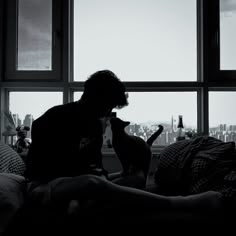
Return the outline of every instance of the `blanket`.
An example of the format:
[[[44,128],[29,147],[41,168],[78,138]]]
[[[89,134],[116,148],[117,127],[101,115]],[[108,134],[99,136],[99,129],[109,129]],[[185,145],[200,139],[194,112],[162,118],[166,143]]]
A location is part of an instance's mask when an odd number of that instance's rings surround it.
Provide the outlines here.
[[[232,197],[236,194],[236,159],[235,142],[224,142],[211,136],[199,136],[192,139],[180,141],[170,145],[163,150],[159,157],[159,162],[155,174],[155,180],[157,184],[159,192],[166,195],[185,195],[199,193],[210,190],[221,191],[225,196]]]

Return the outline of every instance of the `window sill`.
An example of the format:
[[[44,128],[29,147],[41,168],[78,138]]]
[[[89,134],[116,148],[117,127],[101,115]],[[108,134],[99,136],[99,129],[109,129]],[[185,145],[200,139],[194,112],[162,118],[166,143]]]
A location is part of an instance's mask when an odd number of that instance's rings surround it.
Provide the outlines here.
[[[102,149],[102,154],[105,156],[111,156],[115,155],[115,152],[113,148],[108,148],[108,147],[104,145]],[[151,147],[151,148],[153,155],[157,155],[161,153],[162,150],[166,147],[168,146],[166,145],[158,145]]]

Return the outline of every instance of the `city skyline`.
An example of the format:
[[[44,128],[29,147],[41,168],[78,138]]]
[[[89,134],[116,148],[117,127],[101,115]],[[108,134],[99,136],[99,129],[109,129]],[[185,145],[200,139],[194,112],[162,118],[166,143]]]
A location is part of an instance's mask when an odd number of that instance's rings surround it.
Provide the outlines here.
[[[162,122],[171,121],[171,116],[173,116],[177,119],[178,115],[183,115],[185,125],[195,127],[197,126],[197,104],[196,94],[192,93],[179,92],[179,93],[172,94],[164,92],[157,93],[151,92],[153,93],[129,93],[129,105],[121,109],[115,109],[112,111],[117,112],[117,116],[122,119],[138,123],[148,122]],[[32,114],[35,119],[42,115],[47,110],[53,106],[62,104],[62,92],[10,92],[9,101],[10,111],[19,115],[21,119],[27,114]],[[215,127],[220,124],[235,125],[236,123],[236,117],[234,109],[232,109],[236,100],[236,92],[209,92],[209,123],[210,127]],[[74,100],[78,100],[82,93],[77,91],[74,95]],[[190,101],[191,99],[192,104],[185,104],[186,100]]]
[[[131,122],[129,126],[126,127],[126,132],[131,135],[135,135],[140,137],[146,140],[158,129],[159,129],[158,125],[161,123],[163,125],[164,129],[160,136],[155,140],[154,145],[168,145],[176,142],[177,137],[179,132],[178,127],[178,122],[180,121],[172,116],[170,122],[166,121],[167,122],[156,122],[152,123],[148,122],[140,123],[141,124]],[[226,142],[232,141],[236,142],[236,125],[228,124],[219,124],[218,126],[209,128],[209,136],[211,136]],[[32,114],[27,114],[22,121],[19,117],[19,114],[10,113],[10,117],[8,114],[6,117],[8,121],[6,124],[6,128],[9,127],[14,130],[17,126],[22,125],[27,126],[31,128],[34,118]],[[110,125],[105,125],[103,135],[103,144],[109,147],[108,143],[112,143],[112,133]],[[190,138],[198,133],[197,128],[188,127],[184,124],[183,130],[185,138]],[[31,130],[27,135],[28,138],[31,138]]]
[[[178,117],[174,117],[173,114],[169,120],[161,121],[149,121],[138,123],[139,122],[130,121],[130,126],[137,125],[148,128],[151,130],[155,130],[158,126],[160,124],[164,125],[169,130],[177,130],[179,115]],[[31,126],[33,121],[35,120],[34,116],[31,114],[26,114],[24,118],[20,117],[19,114],[10,112],[10,114],[15,123],[15,126],[25,124],[23,125]],[[216,131],[236,131],[236,123],[234,124],[220,123],[218,125],[209,127],[209,131],[213,130]],[[197,126],[193,127],[192,126],[188,126],[184,123],[183,122],[184,129],[187,130],[197,130]]]

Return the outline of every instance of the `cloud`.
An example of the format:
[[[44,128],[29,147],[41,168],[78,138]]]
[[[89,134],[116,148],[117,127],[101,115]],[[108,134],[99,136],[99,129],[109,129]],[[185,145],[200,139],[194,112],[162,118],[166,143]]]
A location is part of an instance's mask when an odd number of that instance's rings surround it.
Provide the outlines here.
[[[26,50],[27,51],[36,50],[36,48],[43,50],[50,50],[51,38],[51,30],[50,15],[51,17],[50,9],[51,11],[50,4],[50,0],[24,0],[20,6],[19,11],[20,11],[19,18],[19,46],[22,51]]]
[[[23,0],[19,7],[20,20],[22,21],[21,27],[24,27],[25,22],[26,24],[27,22],[26,27],[28,27],[28,24],[32,24],[32,27],[38,30],[43,31],[48,31],[48,29],[51,25],[49,21],[52,15],[52,12],[51,1],[47,0]]]
[[[221,0],[220,3],[220,8],[221,12],[229,12],[236,11],[236,1],[234,0]]]

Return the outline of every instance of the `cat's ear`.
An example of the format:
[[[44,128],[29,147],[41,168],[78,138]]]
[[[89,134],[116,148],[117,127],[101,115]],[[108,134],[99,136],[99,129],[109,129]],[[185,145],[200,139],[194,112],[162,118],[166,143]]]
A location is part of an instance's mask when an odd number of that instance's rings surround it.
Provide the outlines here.
[[[125,121],[124,124],[125,127],[131,124],[130,123],[129,121]]]

